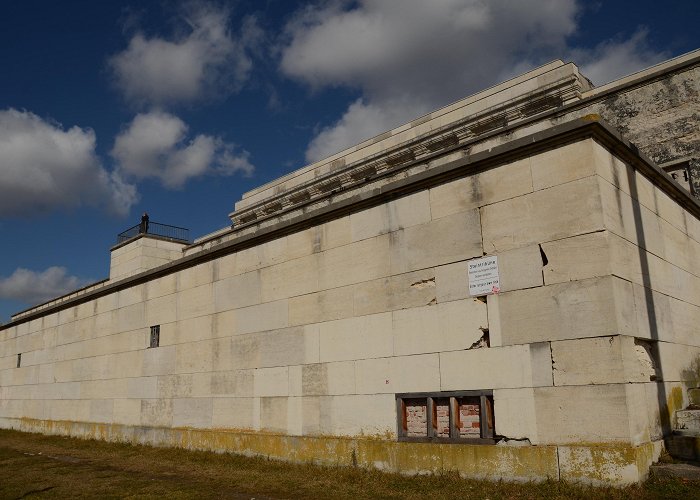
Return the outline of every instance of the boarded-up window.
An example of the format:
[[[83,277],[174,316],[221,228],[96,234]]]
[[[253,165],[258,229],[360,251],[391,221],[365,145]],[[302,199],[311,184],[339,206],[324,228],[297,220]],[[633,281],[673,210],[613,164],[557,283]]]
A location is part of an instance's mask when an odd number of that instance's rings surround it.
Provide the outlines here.
[[[433,424],[435,431],[435,436],[443,438],[450,438],[450,403],[449,398],[441,398],[439,399],[434,399],[433,412]]]
[[[403,401],[403,418],[405,435],[409,437],[427,437],[427,399],[423,398],[424,399],[407,399]]]
[[[458,418],[457,425],[459,436],[464,438],[479,437],[481,436],[480,422],[480,409],[479,398],[457,398],[458,410],[456,413]]]
[[[492,390],[472,391],[429,393],[397,394],[398,431],[399,439],[413,441],[495,443],[492,395]]]

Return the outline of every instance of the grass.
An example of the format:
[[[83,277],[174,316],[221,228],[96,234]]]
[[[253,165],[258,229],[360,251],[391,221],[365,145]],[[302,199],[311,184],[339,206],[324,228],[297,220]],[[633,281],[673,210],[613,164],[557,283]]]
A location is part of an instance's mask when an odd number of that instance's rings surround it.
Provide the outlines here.
[[[166,448],[156,448],[0,430],[0,498],[216,498],[334,498],[370,499],[383,498],[485,498],[492,499],[576,499],[607,498],[611,499],[700,498],[700,482],[685,481],[678,479],[652,479],[641,485],[623,489],[590,487],[552,481],[536,484],[496,483],[461,479],[455,474],[410,477],[347,467],[320,467],[307,464],[291,464],[267,459]]]

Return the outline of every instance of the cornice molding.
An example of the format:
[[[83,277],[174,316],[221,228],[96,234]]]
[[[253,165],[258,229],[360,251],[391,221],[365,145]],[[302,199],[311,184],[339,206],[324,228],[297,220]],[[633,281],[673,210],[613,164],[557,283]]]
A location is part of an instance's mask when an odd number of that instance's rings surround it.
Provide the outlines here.
[[[564,78],[532,93],[523,95],[451,123],[373,155],[347,165],[343,157],[330,162],[331,172],[269,197],[252,205],[232,212],[229,216],[235,228],[241,228],[252,225],[264,219],[291,211],[341,191],[348,191],[361,186],[368,180],[377,176],[398,172],[419,161],[424,161],[452,151],[498,131],[541,114],[549,112],[580,99],[586,85],[577,74],[569,74]],[[378,141],[387,138],[379,135]]]

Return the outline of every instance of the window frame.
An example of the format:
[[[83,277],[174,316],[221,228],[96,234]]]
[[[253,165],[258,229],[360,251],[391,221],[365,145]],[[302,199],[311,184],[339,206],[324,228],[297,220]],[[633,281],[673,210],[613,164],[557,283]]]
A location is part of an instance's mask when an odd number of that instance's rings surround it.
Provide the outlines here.
[[[497,440],[494,433],[495,425],[493,406],[493,390],[470,390],[467,391],[431,392],[409,393],[399,393],[395,394],[397,415],[396,421],[398,441],[403,442],[446,443],[453,444],[495,444]],[[457,425],[457,416],[459,411],[458,398],[476,398],[479,397],[479,409],[480,437],[460,437]],[[404,400],[414,400],[417,399],[426,399],[426,436],[407,436],[407,430]],[[436,400],[444,400],[449,399],[449,415],[450,437],[441,437],[437,435],[436,409]]]
[[[150,327],[149,348],[155,348],[159,347],[160,327],[160,325],[154,325]]]

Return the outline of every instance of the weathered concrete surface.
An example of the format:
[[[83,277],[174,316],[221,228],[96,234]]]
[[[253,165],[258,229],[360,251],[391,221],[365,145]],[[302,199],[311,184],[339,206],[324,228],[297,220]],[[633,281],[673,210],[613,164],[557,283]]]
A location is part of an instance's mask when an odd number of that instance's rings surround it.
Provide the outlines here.
[[[685,71],[668,74],[655,81],[604,97],[601,101],[592,103],[581,110],[582,114],[595,113],[600,114],[602,118],[616,127],[625,137],[638,146],[643,153],[660,165],[676,160],[691,157],[700,159],[700,131],[697,126],[700,115],[700,68],[696,66]]]

